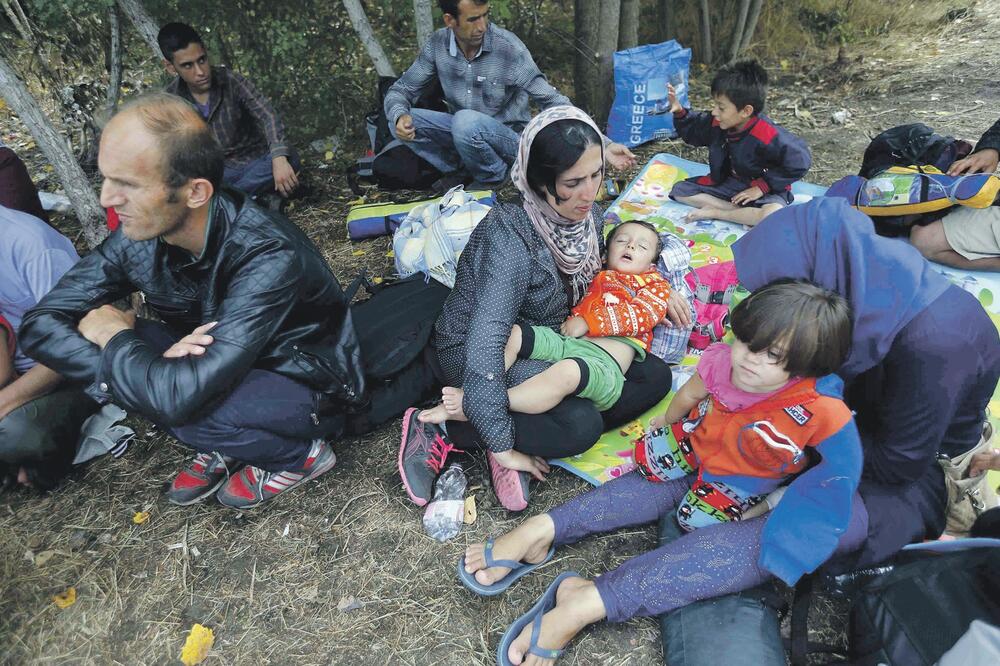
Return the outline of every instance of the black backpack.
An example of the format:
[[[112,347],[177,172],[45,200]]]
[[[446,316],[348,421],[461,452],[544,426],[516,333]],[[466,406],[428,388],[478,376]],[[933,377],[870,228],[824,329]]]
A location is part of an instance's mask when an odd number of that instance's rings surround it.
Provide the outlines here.
[[[957,159],[963,158],[971,152],[972,146],[967,142],[938,134],[922,122],[894,127],[884,131],[873,138],[865,151],[859,175],[869,179],[888,168],[894,166],[933,166],[943,172]]]
[[[435,280],[428,280],[423,273],[417,274],[386,285],[374,286],[362,273],[347,292],[351,297],[363,283],[372,296],[351,306],[353,324],[361,345],[361,355],[364,360],[367,402],[363,407],[352,411],[347,418],[347,433],[355,435],[367,433],[384,423],[401,416],[408,407],[427,401],[439,390],[430,356],[435,351],[428,345],[436,321],[450,290]]]
[[[442,176],[441,172],[392,136],[384,108],[385,95],[397,78],[384,76],[379,78],[377,93],[377,107],[366,115],[366,131],[370,140],[371,155],[361,158],[347,170],[348,183],[353,193],[360,195],[364,193],[364,184],[375,185],[384,190],[413,189],[421,190],[430,188],[432,184]],[[444,102],[443,91],[439,81],[435,79],[434,85],[419,98],[413,107],[445,112],[447,108]]]
[[[792,666],[805,665],[809,654],[843,654],[841,649],[807,640],[807,621],[810,601],[816,582],[823,582],[826,590],[853,600],[848,626],[848,652],[846,660],[829,660],[825,663],[847,663],[859,666],[931,666],[961,638],[973,620],[979,619],[994,625],[1000,624],[1000,547],[980,546],[952,552],[936,552],[920,549],[902,551],[888,564],[837,576],[814,574],[804,577],[796,586],[792,607],[790,649]]]

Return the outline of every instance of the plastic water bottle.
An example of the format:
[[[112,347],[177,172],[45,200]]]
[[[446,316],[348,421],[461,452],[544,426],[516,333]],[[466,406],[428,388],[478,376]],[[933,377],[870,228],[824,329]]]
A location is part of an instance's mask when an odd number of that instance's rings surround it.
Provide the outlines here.
[[[464,513],[464,498],[467,485],[467,479],[461,466],[457,463],[452,463],[442,475],[437,480],[432,501],[427,505],[423,519],[425,531],[428,535],[437,540],[443,542],[456,536],[459,532],[463,523]]]

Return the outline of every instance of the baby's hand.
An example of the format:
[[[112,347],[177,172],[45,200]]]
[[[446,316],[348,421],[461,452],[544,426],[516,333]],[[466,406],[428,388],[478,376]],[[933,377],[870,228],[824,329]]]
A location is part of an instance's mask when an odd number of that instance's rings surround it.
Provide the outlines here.
[[[604,304],[611,305],[615,305],[620,303],[620,299],[612,293],[607,293],[603,295]]]
[[[672,84],[667,84],[667,97],[669,105],[669,109],[671,113],[681,112],[683,108],[677,100],[676,91]]]
[[[731,203],[738,206],[744,206],[763,197],[763,192],[758,186],[753,186],[738,193],[731,199]]]
[[[572,316],[563,323],[560,328],[562,335],[569,337],[578,338],[586,335],[589,331],[589,327],[586,321],[581,316]]]
[[[653,430],[663,428],[667,425],[666,415],[665,413],[654,417],[650,421],[650,429]]]

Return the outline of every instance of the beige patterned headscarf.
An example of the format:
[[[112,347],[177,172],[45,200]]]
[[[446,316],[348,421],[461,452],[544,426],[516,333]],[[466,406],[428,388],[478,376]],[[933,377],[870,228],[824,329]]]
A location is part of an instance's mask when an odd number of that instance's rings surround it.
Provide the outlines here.
[[[526,176],[527,165],[533,140],[541,130],[553,123],[564,120],[578,120],[592,127],[600,137],[600,132],[593,120],[583,110],[570,106],[554,106],[546,109],[532,119],[521,134],[517,156],[511,171],[512,182],[522,195],[523,206],[538,233],[549,249],[559,270],[570,278],[573,290],[573,306],[584,295],[590,283],[601,267],[597,223],[591,210],[584,220],[570,220],[557,213],[544,198],[540,197],[528,184]],[[604,148],[602,143],[602,164],[604,159]]]

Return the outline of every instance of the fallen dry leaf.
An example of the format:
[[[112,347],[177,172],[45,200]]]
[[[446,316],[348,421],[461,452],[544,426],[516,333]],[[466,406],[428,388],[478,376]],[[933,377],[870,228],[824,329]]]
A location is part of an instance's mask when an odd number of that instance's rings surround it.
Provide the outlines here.
[[[186,666],[193,666],[200,663],[206,659],[210,650],[214,643],[214,635],[211,629],[205,627],[199,624],[194,624],[189,633],[181,652],[180,660]]]
[[[474,495],[470,495],[465,500],[463,522],[470,525],[476,522],[477,517],[477,513],[475,497]]]
[[[41,552],[34,556],[34,564],[40,567],[45,565],[57,552],[53,550],[47,550]]]
[[[351,254],[354,256],[362,256],[366,254],[367,253],[363,250],[356,250]]]
[[[136,512],[131,520],[135,524],[142,524],[148,521],[150,517],[150,513],[147,511],[140,512]]]
[[[69,587],[63,592],[52,597],[53,602],[59,609],[65,609],[74,604],[77,596],[76,591],[74,587]]]

